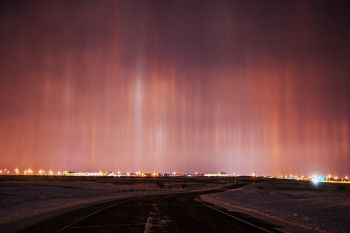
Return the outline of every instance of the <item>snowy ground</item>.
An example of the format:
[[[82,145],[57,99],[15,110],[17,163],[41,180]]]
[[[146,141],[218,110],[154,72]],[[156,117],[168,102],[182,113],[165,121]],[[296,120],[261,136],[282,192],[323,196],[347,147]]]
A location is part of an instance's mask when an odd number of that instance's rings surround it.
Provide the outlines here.
[[[327,184],[323,183],[316,186],[310,183],[302,182],[277,181],[269,183],[258,183],[249,185],[237,190],[231,190],[224,192],[205,195],[200,196],[202,200],[227,209],[247,214],[270,222],[281,226],[281,230],[287,232],[350,232],[350,185],[345,185]]]
[[[138,180],[122,179],[114,178],[98,179],[90,178],[86,179],[72,178],[46,178],[34,177],[30,178],[22,177],[14,178],[0,179],[0,226],[10,226],[11,230],[13,225],[17,225],[17,222],[24,222],[28,219],[40,220],[44,216],[49,216],[53,213],[59,213],[84,206],[93,203],[110,199],[122,198],[129,197],[141,194],[149,194],[196,189],[209,186],[212,184],[202,184],[194,183],[192,184],[180,182],[170,182],[158,179]],[[34,221],[30,221],[29,225]]]

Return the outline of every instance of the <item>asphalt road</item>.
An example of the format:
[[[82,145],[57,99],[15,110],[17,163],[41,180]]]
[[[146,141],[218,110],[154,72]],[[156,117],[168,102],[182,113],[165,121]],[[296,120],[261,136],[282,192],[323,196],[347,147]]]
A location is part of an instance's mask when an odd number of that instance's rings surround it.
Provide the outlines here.
[[[203,205],[198,199],[199,192],[192,193],[172,194],[149,196],[112,201],[78,210],[49,219],[19,232],[24,233],[38,233],[43,232],[68,233],[85,232],[83,233],[137,232],[152,232],[156,233],[161,232],[221,232],[277,232],[272,226],[255,219],[236,213],[228,212],[211,208],[210,206]]]

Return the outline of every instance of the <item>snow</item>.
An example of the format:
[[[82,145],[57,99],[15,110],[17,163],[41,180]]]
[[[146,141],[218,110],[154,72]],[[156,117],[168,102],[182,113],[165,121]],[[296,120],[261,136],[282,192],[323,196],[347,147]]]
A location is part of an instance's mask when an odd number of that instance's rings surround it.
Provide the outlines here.
[[[201,195],[201,200],[205,201],[230,210],[244,213],[270,222],[282,226],[282,231],[289,232],[350,232],[350,226],[349,222],[350,218],[350,186],[343,186],[331,184],[320,184],[317,186],[304,182],[275,182],[273,183],[258,183],[249,185],[237,190],[231,190],[220,193]]]
[[[36,215],[37,219],[43,220],[41,216],[49,216],[53,213],[60,213],[91,204],[112,199],[116,199],[135,196],[140,194],[161,193],[166,192],[166,188],[161,189],[154,183],[139,183],[135,182],[123,184],[107,183],[103,183],[91,181],[81,181],[75,180],[73,181],[59,180],[17,180],[13,181],[9,180],[0,182],[0,226],[8,226],[12,229],[12,225],[16,226],[18,222],[22,222],[26,219],[32,218],[35,224],[37,220],[33,219]]]
[[[1,232],[11,232],[29,226],[47,218],[53,216],[92,204],[112,199],[117,199],[142,195],[148,195],[190,191],[203,189],[217,186],[217,184],[190,181],[186,181],[186,188],[183,187],[184,181],[175,180],[153,179],[144,180],[134,179],[108,178],[102,179],[70,177],[56,177],[46,178],[34,177],[30,178],[24,177],[5,178],[0,179],[0,220]]]

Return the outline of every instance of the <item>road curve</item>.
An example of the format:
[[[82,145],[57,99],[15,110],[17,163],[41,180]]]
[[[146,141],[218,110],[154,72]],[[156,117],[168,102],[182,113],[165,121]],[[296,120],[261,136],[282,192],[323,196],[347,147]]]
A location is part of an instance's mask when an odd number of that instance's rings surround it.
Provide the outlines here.
[[[271,226],[254,219],[242,219],[242,216],[234,216],[234,213],[223,211],[198,201],[198,196],[202,192],[194,192],[190,193],[182,193],[148,196],[112,201],[92,206],[78,210],[49,219],[23,230],[19,231],[21,233],[45,233],[49,232],[60,233],[74,233],[78,232],[91,233],[112,233],[119,232],[124,233],[136,232],[147,233],[152,232],[156,233],[161,232],[199,232],[203,233],[220,232],[279,232]]]

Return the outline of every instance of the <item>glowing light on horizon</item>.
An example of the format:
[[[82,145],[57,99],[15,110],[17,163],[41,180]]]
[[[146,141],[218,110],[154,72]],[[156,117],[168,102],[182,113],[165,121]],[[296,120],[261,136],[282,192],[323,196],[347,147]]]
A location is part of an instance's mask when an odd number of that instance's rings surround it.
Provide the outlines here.
[[[318,185],[320,181],[319,177],[317,175],[313,175],[311,179],[311,180],[314,185]]]
[[[29,169],[24,170],[23,174],[26,175],[33,175],[33,170],[29,168]]]

